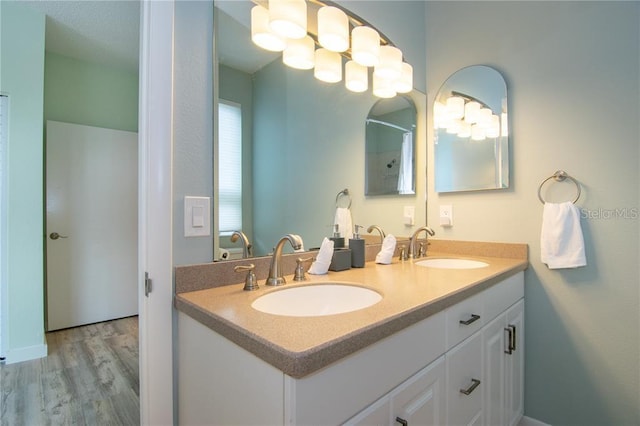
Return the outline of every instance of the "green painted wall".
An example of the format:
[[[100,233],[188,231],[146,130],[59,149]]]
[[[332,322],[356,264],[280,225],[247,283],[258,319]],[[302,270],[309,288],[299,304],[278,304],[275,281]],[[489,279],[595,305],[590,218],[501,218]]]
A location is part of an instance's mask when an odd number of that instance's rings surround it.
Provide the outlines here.
[[[90,63],[67,57],[48,51],[45,56],[44,101],[44,113],[45,119],[112,129],[138,132],[138,72],[134,71]]]
[[[426,2],[427,93],[431,104],[441,84],[456,70],[472,64],[491,65],[504,74],[509,92],[512,182],[509,190],[440,194],[433,191],[433,150],[429,152],[428,220],[437,224],[439,204],[453,204],[455,217],[453,228],[436,227],[438,238],[524,242],[529,246],[530,265],[525,275],[525,365],[525,415],[553,425],[640,425],[640,301],[639,240],[640,234],[639,201],[640,127],[640,2],[444,2]],[[576,269],[550,270],[540,260],[540,233],[543,207],[537,197],[538,184],[559,169],[565,170],[582,184],[582,195],[577,203],[583,214],[582,222],[588,266]],[[575,187],[552,182],[549,195],[555,190],[556,202],[574,198]]]
[[[7,252],[3,252],[2,269],[6,268],[6,312],[2,317],[8,322],[3,329],[8,334],[3,339],[8,363],[46,356],[46,345],[44,337],[43,236],[43,102],[45,19],[44,15],[29,9],[17,2],[2,1],[0,5],[0,37],[1,41],[0,58],[0,91],[9,95],[9,107],[7,213]]]

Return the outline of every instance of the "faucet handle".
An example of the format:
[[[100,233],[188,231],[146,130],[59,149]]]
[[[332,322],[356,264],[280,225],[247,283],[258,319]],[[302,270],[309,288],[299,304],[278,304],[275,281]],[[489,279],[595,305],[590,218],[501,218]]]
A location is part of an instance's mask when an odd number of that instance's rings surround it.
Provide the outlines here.
[[[313,256],[308,258],[298,258],[296,261],[297,263],[295,271],[293,280],[296,281],[303,281],[307,279],[303,265],[303,263],[313,260]]]
[[[404,245],[400,245],[398,248],[399,252],[399,259],[400,261],[404,261],[408,259],[408,256],[406,248]]]
[[[256,277],[255,273],[253,271],[256,265],[252,264],[247,265],[239,265],[234,267],[234,272],[241,272],[248,271],[245,280],[245,284],[243,290],[246,291],[250,291],[255,290],[259,288]]]
[[[430,243],[422,241],[419,244],[418,257],[421,257],[419,258],[426,256],[427,246]]]

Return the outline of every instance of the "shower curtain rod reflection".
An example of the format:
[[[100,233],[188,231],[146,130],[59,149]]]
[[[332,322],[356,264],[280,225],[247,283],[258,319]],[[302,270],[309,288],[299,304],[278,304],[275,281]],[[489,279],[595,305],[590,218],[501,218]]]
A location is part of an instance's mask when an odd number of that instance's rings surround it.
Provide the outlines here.
[[[375,119],[367,118],[366,121],[367,124],[371,122],[372,123],[380,124],[400,130],[404,132],[412,132],[412,130],[406,129],[397,125],[383,121]]]

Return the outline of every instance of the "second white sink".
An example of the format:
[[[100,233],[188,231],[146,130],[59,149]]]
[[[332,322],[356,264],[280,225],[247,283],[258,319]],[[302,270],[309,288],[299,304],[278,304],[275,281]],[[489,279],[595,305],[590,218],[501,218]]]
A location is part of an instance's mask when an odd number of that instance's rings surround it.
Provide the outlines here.
[[[448,258],[432,258],[415,262],[416,265],[427,267],[447,269],[473,269],[480,268],[488,266],[488,263],[480,261],[468,259]]]
[[[321,316],[350,312],[372,306],[383,298],[378,292],[370,289],[344,283],[336,283],[332,282],[296,287],[290,287],[268,293],[256,299],[251,306],[261,312],[278,315],[300,317]]]

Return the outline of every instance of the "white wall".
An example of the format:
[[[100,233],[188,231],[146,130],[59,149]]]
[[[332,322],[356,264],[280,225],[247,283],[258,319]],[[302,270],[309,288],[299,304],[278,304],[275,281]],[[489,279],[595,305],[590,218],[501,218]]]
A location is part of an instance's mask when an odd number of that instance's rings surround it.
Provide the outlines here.
[[[603,216],[617,209],[639,212],[639,100],[640,2],[426,2],[427,85],[429,106],[446,77],[462,67],[474,64],[491,65],[504,74],[508,85],[511,122],[511,186],[508,190],[438,195],[433,188],[433,151],[429,151],[428,220],[435,225],[440,204],[454,205],[454,228],[435,228],[439,238],[525,242],[529,245],[530,266],[526,274],[526,349],[525,414],[550,424],[640,424],[638,391],[640,387],[639,290],[639,217]],[[593,217],[582,219],[588,266],[574,270],[551,271],[539,261],[542,205],[536,197],[539,183],[558,169],[564,169],[581,183],[583,192],[577,205]],[[562,196],[571,199],[574,189],[567,185]]]

